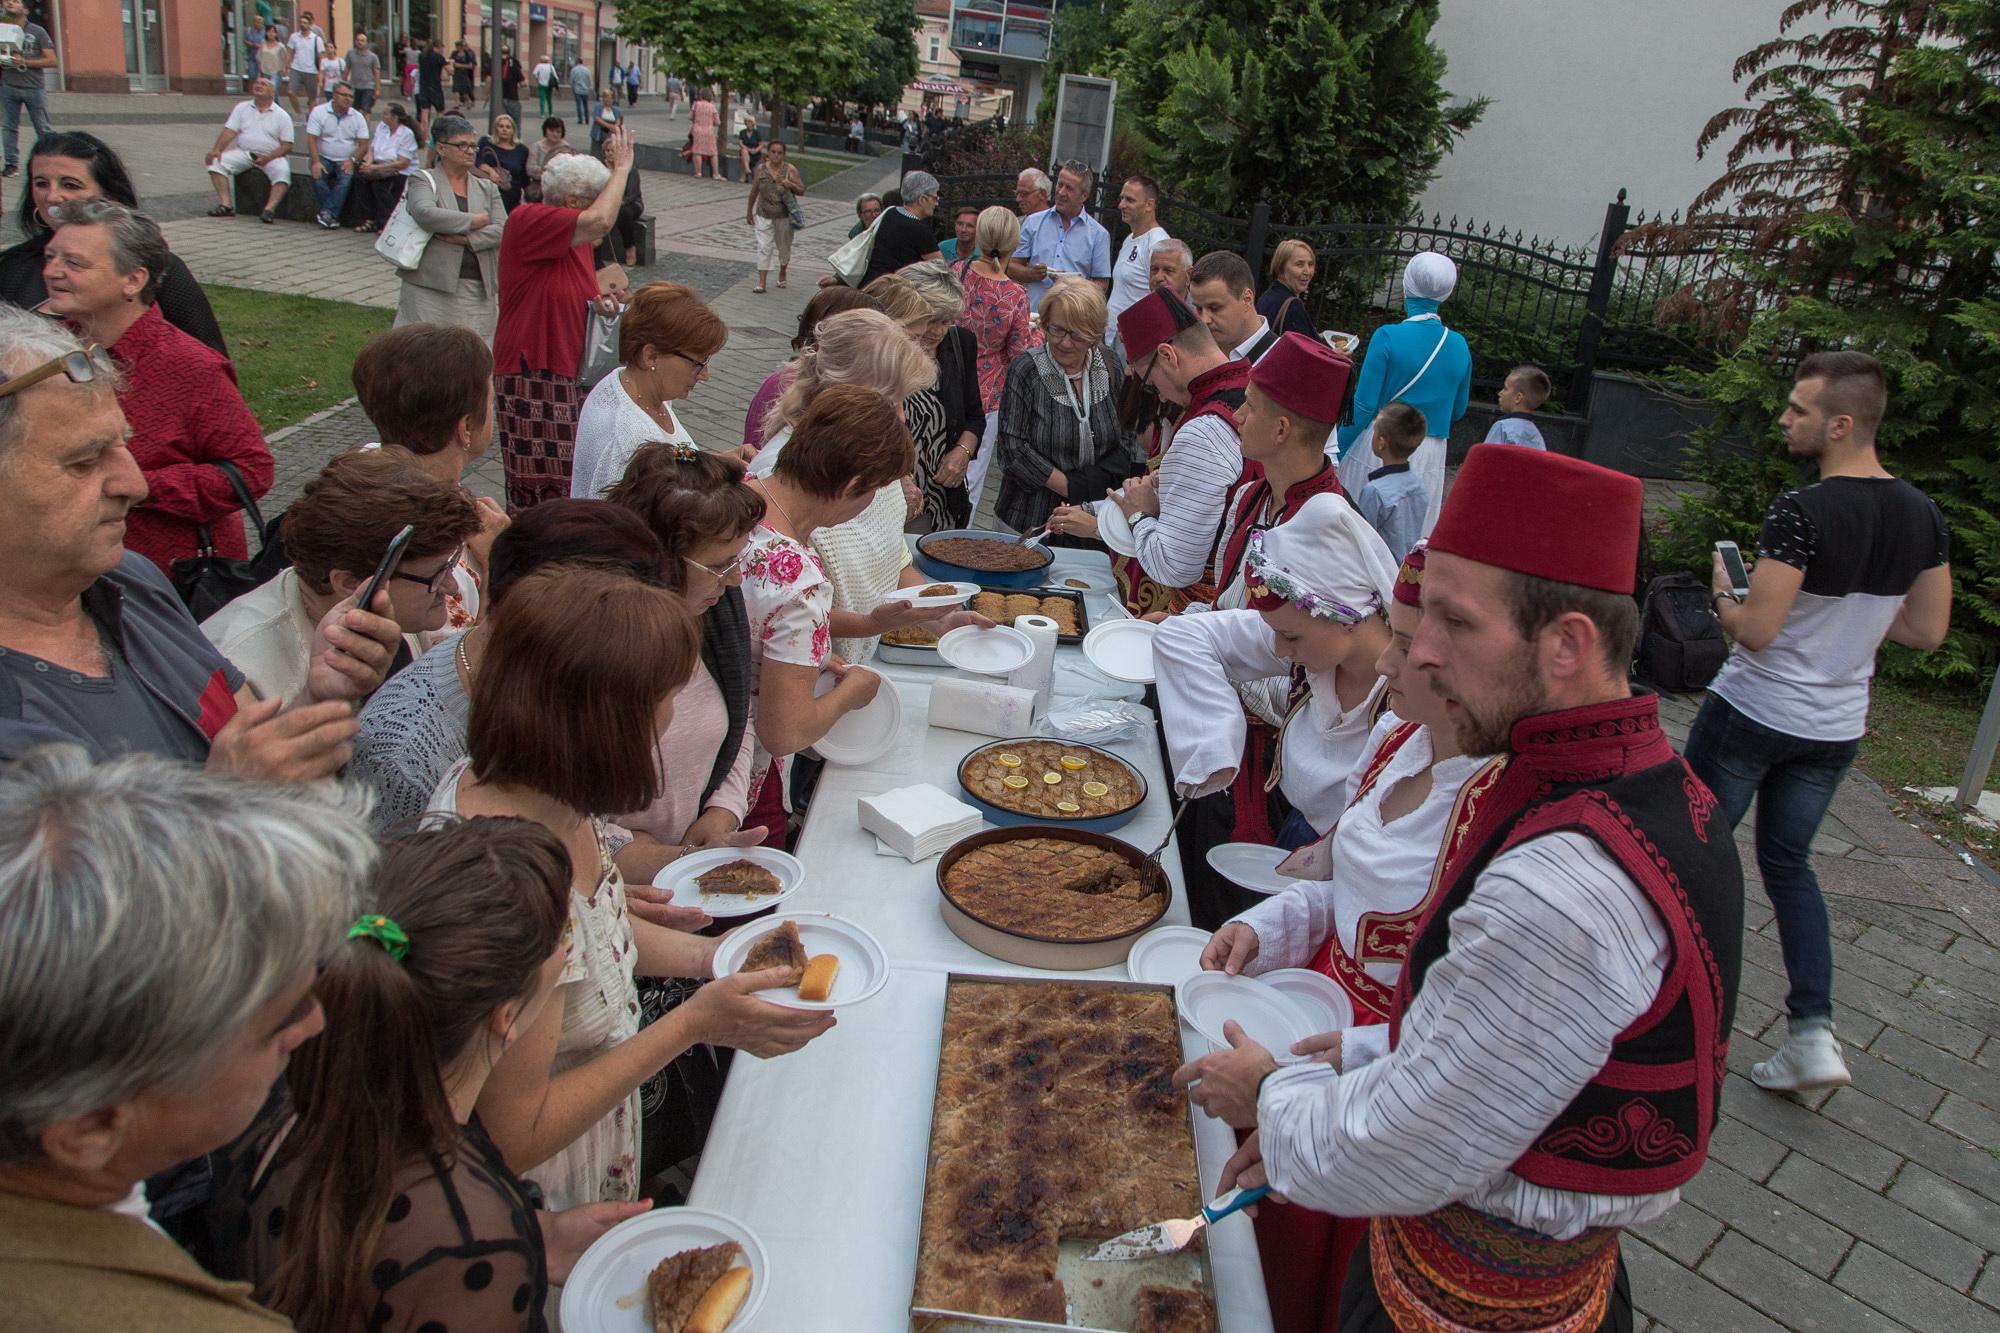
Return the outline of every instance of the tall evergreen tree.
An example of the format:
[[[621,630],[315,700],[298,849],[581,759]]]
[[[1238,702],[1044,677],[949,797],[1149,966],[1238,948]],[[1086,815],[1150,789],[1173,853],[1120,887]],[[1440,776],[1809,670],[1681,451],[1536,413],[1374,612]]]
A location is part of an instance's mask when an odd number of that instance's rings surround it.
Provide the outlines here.
[[[1336,218],[1383,221],[1405,218],[1455,139],[1484,113],[1485,100],[1453,103],[1441,85],[1446,62],[1430,37],[1438,0],[1126,0],[1117,20],[1124,47],[1117,61],[1121,107],[1150,142],[1156,173],[1196,203],[1237,213],[1267,199],[1284,221],[1305,222]]]
[[[2000,0],[1798,0],[1782,14],[1779,36],[1743,56],[1736,69],[1752,105],[1725,110],[1710,122],[1700,144],[1704,150],[1734,134],[1724,174],[1695,201],[1701,209],[1722,206],[1744,240],[1740,269],[1687,292],[1673,315],[1725,312],[1742,321],[1742,344],[1711,372],[1695,377],[1700,391],[1720,408],[1717,423],[1697,440],[1694,471],[1714,488],[1684,501],[1673,519],[1675,561],[1705,569],[1714,538],[1753,539],[1764,509],[1778,491],[1801,483],[1776,426],[1800,355],[1823,347],[1864,349],[1881,357],[1891,385],[1891,409],[1879,437],[1885,465],[1933,493],[1951,525],[1955,585],[1954,631],[1945,651],[1922,656],[1885,648],[1884,671],[1968,679],[1992,662],[2000,635],[2000,469],[1992,442],[2000,428],[2000,300],[1994,295],[2000,228],[1994,195],[2000,163]],[[1754,443],[1748,458],[1721,446],[1730,437]]]

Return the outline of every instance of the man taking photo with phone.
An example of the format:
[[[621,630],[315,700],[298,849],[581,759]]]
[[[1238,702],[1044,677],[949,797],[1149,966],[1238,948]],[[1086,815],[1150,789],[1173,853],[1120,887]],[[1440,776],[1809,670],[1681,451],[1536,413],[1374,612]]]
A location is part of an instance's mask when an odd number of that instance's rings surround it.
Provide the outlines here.
[[[1875,437],[1886,410],[1886,383],[1879,361],[1864,352],[1840,351],[1812,354],[1802,362],[1781,423],[1791,455],[1817,466],[1818,482],[1780,495],[1766,511],[1746,595],[1740,595],[1720,553],[1714,559],[1713,605],[1735,644],[1689,734],[1684,759],[1713,792],[1732,828],[1757,802],[1756,855],[1778,926],[1788,981],[1788,1035],[1773,1056],[1752,1066],[1752,1081],[1771,1091],[1795,1091],[1850,1082],[1831,1019],[1832,955],[1827,911],[1809,858],[1813,839],[1863,736],[1877,648],[1885,637],[1925,652],[1938,647],[1949,630],[1952,588],[1946,527],[1939,507],[1921,491],[1882,468]]]

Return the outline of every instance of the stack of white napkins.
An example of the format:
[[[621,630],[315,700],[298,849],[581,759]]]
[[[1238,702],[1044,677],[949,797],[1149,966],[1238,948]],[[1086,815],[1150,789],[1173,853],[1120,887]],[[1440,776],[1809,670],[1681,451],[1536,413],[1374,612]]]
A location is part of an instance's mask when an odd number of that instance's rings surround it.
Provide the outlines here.
[[[980,811],[932,785],[920,784],[891,790],[857,800],[861,826],[878,837],[878,852],[902,856],[913,863],[936,856],[960,840],[980,830],[984,823]]]

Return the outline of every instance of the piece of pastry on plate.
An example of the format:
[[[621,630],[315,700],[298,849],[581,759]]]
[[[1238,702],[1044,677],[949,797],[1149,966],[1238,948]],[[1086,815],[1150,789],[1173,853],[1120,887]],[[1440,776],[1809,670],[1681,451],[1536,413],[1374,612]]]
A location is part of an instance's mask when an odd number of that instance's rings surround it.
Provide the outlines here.
[[[778,927],[759,937],[751,946],[739,971],[752,972],[775,967],[786,967],[796,975],[802,974],[808,963],[808,956],[794,923],[788,920],[780,923]]]
[[[688,1333],[690,1323],[708,1291],[736,1262],[742,1253],[738,1242],[726,1241],[716,1245],[682,1251],[665,1257],[650,1273],[647,1284],[654,1333]]]
[[[824,1002],[830,995],[839,965],[839,958],[833,954],[823,954],[809,958],[798,985],[800,999],[811,1002]]]
[[[702,893],[739,894],[754,897],[779,893],[782,888],[781,881],[766,867],[748,858],[740,858],[712,868],[696,877],[695,882]]]

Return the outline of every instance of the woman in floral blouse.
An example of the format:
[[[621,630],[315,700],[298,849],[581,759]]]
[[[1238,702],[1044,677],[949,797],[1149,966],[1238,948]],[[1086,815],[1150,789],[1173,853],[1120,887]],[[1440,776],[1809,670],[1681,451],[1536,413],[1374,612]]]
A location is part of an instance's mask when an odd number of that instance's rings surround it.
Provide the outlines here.
[[[1012,210],[996,205],[981,212],[976,225],[976,259],[957,264],[964,288],[964,308],[956,323],[971,332],[977,344],[977,373],[984,416],[983,436],[977,453],[966,468],[965,483],[972,507],[976,512],[996,449],[1000,401],[1009,366],[1017,355],[1040,345],[1042,337],[1030,318],[1028,297],[1022,286],[1007,276],[1005,264],[1018,245],[1021,221]]]
[[[820,555],[809,544],[814,531],[856,519],[874,501],[877,491],[907,475],[914,464],[914,445],[894,402],[872,389],[835,383],[820,390],[792,428],[769,475],[749,479],[767,502],[764,518],[753,531],[743,556],[743,590],[750,626],[755,730],[758,746],[751,787],[759,795],[744,825],[772,828],[771,845],[780,845],[785,824],[780,760],[815,744],[844,714],[867,705],[881,686],[881,678],[867,668],[849,666],[831,653],[834,592]],[[838,682],[823,696],[815,693],[822,670],[837,672]]]

